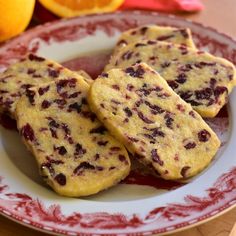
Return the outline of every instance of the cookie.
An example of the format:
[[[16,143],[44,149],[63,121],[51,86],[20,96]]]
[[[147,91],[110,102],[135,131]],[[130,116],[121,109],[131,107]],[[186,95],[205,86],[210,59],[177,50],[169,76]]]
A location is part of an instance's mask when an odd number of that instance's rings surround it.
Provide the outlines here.
[[[94,82],[94,81],[88,73],[82,70],[77,70],[79,71],[75,71],[76,73],[82,76],[86,83],[87,82],[90,86],[90,84]]]
[[[191,106],[183,100],[170,88],[166,82],[155,70],[151,69],[148,65],[143,63],[124,69],[113,69],[103,74],[91,85],[88,97],[88,101],[92,110],[104,124],[109,131],[119,140],[123,143],[132,155],[138,160],[147,166],[153,167],[163,179],[176,179],[187,178],[195,175],[204,169],[211,161],[220,146],[220,142],[217,136],[205,122],[198,113],[193,110]]]
[[[170,43],[157,41],[144,40],[133,44],[128,45],[113,56],[105,69],[106,71],[112,68],[125,68],[136,63],[145,62],[158,72],[167,82],[171,88],[183,98],[186,102],[190,103],[195,110],[203,117],[214,117],[228,100],[228,96],[236,82],[235,69],[232,63],[222,58],[216,57],[208,53]]]
[[[28,148],[34,155],[39,167],[42,176],[55,192],[61,195],[75,197],[91,195],[116,184],[128,175],[130,168],[130,161],[126,150],[122,144],[112,137],[91,111],[87,103],[86,98],[88,92],[89,86],[78,74],[77,77],[56,80],[39,86],[28,89],[26,95],[23,95],[19,100],[16,107],[16,119],[19,132]]]
[[[115,52],[124,47],[135,42],[137,43],[141,40],[147,39],[148,40],[155,40],[171,42],[172,43],[184,45],[192,48],[196,48],[192,39],[192,37],[190,29],[186,28],[178,28],[161,26],[151,25],[144,25],[146,26],[142,26],[123,32],[121,35],[115,48]]]
[[[47,82],[52,81],[59,77],[64,78],[73,77],[76,73],[72,72],[53,61],[31,54],[29,54],[25,59],[17,63],[12,65],[4,72],[0,76],[0,113],[7,112],[13,119],[15,116],[15,110],[16,104],[19,99],[25,92],[27,88]],[[84,76],[84,71],[79,71],[77,73],[82,74]],[[89,81],[88,75],[84,80]]]

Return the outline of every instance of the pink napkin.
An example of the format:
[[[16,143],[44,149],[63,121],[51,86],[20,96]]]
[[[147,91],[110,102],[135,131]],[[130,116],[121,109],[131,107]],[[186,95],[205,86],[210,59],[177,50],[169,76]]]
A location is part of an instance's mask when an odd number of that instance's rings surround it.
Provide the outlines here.
[[[200,0],[143,0],[145,1],[141,0],[140,1],[136,0],[126,0],[120,9],[140,9],[153,10],[165,12],[192,12],[199,11],[203,9],[203,5]]]

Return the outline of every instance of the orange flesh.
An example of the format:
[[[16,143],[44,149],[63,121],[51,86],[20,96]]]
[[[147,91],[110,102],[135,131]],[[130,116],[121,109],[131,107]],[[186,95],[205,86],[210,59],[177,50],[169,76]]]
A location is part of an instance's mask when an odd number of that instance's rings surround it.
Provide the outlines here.
[[[54,0],[57,4],[61,5],[72,10],[80,10],[91,9],[96,7],[101,8],[109,5],[111,1],[109,0],[88,0],[90,1],[84,0]]]

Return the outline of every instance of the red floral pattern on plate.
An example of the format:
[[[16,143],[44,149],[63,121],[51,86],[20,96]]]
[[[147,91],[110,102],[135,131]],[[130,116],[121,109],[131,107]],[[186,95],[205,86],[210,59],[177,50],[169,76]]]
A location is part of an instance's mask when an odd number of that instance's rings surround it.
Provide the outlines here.
[[[118,233],[124,233],[124,229],[131,228],[135,229],[134,233],[129,233],[129,235],[141,235],[143,233],[163,233],[168,231],[168,229],[175,229],[189,225],[214,215],[232,205],[236,202],[236,168],[234,168],[230,171],[222,175],[211,188],[206,190],[207,195],[202,197],[189,195],[184,198],[184,203],[174,203],[154,209],[143,218],[137,215],[127,216],[120,214],[112,214],[99,212],[97,213],[89,213],[81,214],[77,212],[67,216],[63,215],[60,205],[55,204],[46,208],[40,200],[34,199],[26,194],[18,193],[7,193],[8,186],[3,183],[2,178],[0,184],[0,208],[2,212],[18,220],[22,220],[26,223],[37,226],[39,228],[46,229],[51,231],[70,235],[68,234],[71,232],[84,233],[84,229],[93,229],[95,234],[97,229],[106,230],[114,230]],[[149,224],[156,224],[157,226],[155,230],[150,232],[142,230],[142,227]],[[227,199],[227,204],[221,204],[221,199]],[[164,227],[168,221],[172,222],[171,226]],[[199,212],[208,212],[205,215],[199,214]],[[67,228],[71,230],[69,231],[62,229]],[[175,223],[180,221],[181,219],[181,223]],[[137,234],[137,229],[140,229]],[[114,236],[114,231],[111,232]],[[196,213],[194,217],[191,216]]]

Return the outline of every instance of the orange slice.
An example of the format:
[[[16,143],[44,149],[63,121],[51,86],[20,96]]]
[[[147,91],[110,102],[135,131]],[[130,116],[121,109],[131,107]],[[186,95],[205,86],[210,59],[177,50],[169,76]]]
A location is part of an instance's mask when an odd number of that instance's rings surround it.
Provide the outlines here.
[[[125,0],[39,0],[42,5],[49,10],[55,14],[61,17],[70,17],[82,15],[87,14],[98,13],[111,12],[117,9],[124,1]]]

